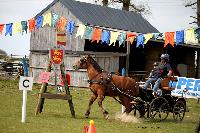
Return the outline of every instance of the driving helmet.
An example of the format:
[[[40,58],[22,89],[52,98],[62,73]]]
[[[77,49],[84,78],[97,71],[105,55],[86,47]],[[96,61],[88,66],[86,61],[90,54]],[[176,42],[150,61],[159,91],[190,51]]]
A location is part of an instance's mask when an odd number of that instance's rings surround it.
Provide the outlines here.
[[[169,55],[167,54],[162,54],[160,58],[165,60],[169,61]]]

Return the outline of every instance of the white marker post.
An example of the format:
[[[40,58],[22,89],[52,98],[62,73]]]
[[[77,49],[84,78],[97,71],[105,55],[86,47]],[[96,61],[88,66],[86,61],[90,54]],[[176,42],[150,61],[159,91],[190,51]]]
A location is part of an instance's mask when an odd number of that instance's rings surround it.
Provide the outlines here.
[[[28,77],[20,76],[19,89],[19,90],[23,90],[23,96],[22,111],[22,118],[21,122],[24,123],[25,123],[26,115],[26,110],[27,96],[27,90],[32,90],[33,81],[33,77]]]
[[[122,76],[126,76],[126,72],[125,68],[122,68]],[[121,109],[121,113],[124,113],[125,109],[125,106],[122,105]]]

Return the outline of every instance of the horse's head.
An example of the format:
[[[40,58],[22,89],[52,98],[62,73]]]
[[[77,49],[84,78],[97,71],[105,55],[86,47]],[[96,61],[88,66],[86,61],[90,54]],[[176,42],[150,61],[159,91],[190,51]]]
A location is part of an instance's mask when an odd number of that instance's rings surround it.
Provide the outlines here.
[[[73,67],[75,70],[82,69],[87,69],[88,63],[88,59],[89,55],[88,57],[82,56],[84,57],[80,58],[81,59],[76,62],[75,63],[73,66]]]

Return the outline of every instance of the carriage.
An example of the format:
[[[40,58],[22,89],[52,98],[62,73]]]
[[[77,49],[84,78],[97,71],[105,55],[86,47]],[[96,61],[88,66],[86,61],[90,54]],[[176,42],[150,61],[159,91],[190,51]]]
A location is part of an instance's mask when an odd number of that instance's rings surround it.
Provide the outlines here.
[[[153,90],[151,89],[153,85],[152,84],[150,89],[147,89],[146,93],[143,93],[143,96],[141,96],[143,104],[142,105],[144,107],[145,115],[146,118],[150,118],[152,120],[157,120],[161,121],[166,119],[168,117],[169,113],[172,113],[173,115],[173,119],[178,121],[182,121],[185,115],[186,109],[186,101],[184,97],[180,97],[174,96],[171,95],[171,91],[175,88],[170,87],[170,82],[176,81],[176,77],[170,77],[172,78],[167,78],[163,79],[161,84],[158,90],[159,91],[159,95],[156,97],[152,94]],[[133,105],[134,115],[136,115],[136,112],[141,106],[141,104],[137,104],[137,102],[136,101]]]
[[[86,56],[88,57],[84,57],[77,61],[73,66],[75,70],[82,69],[87,69],[88,77],[89,78],[88,82],[90,85],[90,90],[93,92],[88,105],[85,115],[86,118],[88,118],[90,114],[91,107],[95,100],[98,99],[98,104],[103,114],[106,119],[109,117],[108,112],[104,108],[102,103],[106,95],[112,97],[116,100],[121,104],[125,106],[125,110],[124,113],[129,113],[132,111],[136,112],[138,110],[141,116],[148,116],[146,117],[157,120],[165,120],[168,116],[169,112],[173,113],[173,118],[176,120],[183,120],[186,110],[186,100],[182,97],[176,97],[171,95],[171,90],[174,89],[169,86],[170,81],[172,82],[177,80],[176,76],[163,79],[161,85],[160,92],[163,92],[157,97],[152,96],[152,90],[148,90],[145,94],[144,89],[140,87],[133,78],[121,76],[104,71],[90,55]]]

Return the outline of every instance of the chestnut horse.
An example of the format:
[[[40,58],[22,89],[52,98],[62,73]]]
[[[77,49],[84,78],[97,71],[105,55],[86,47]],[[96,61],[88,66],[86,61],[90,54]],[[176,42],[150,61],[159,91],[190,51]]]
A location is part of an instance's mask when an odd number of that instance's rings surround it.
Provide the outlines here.
[[[130,113],[132,110],[132,105],[131,101],[135,100],[139,95],[139,87],[135,80],[131,78],[122,76],[115,75],[103,70],[97,63],[89,54],[88,56],[82,58],[74,64],[73,68],[76,70],[81,69],[87,69],[87,71],[89,79],[88,81],[90,85],[90,89],[93,93],[90,99],[88,107],[86,111],[85,117],[88,118],[90,113],[91,106],[96,99],[98,100],[98,104],[103,114],[106,119],[108,118],[108,112],[103,108],[102,103],[106,95],[107,96],[114,97],[116,101],[117,100],[115,97],[119,98],[118,102],[125,106],[125,113]]]

